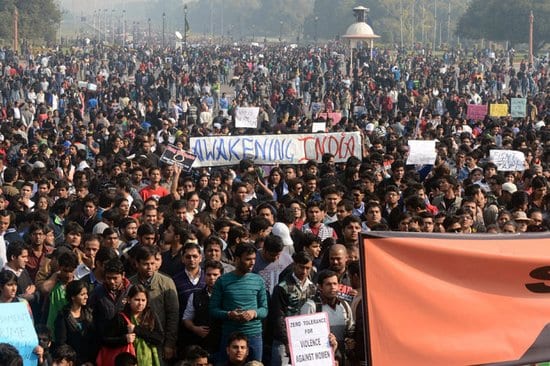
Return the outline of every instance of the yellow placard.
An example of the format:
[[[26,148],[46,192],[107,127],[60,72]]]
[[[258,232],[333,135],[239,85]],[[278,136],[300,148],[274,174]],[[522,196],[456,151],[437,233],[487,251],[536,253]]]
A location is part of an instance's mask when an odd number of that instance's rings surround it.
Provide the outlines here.
[[[490,107],[490,116],[495,117],[504,117],[508,115],[508,104],[491,104]]]

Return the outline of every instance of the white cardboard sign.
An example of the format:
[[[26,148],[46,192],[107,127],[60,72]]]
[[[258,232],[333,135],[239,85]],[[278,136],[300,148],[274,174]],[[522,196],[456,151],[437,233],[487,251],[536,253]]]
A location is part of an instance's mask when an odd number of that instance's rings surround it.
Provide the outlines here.
[[[235,124],[235,128],[257,128],[257,121],[259,113],[259,107],[240,107],[236,109]]]
[[[326,312],[321,312],[313,314],[294,316],[286,318],[286,326],[289,343],[290,359],[293,366],[334,366],[334,355],[329,343],[330,326],[328,316]]]

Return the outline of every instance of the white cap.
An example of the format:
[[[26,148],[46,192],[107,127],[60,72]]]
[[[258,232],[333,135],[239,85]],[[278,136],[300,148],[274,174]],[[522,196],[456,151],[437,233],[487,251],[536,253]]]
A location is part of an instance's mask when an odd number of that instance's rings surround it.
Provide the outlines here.
[[[513,183],[509,182],[505,182],[507,183],[502,184],[502,190],[507,192],[511,194],[515,193],[517,190],[517,186]]]
[[[278,222],[273,225],[272,230],[272,234],[281,238],[284,245],[287,246],[291,246],[293,245],[293,241],[290,235],[290,231],[288,227],[288,226],[283,223]]]
[[[371,132],[374,131],[375,127],[373,123],[368,123],[365,128],[365,129],[367,132]]]

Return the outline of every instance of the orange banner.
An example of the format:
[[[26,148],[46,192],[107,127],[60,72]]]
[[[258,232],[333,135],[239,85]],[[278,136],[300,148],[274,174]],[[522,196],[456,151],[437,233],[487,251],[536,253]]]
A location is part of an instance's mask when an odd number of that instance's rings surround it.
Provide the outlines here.
[[[436,365],[478,365],[482,364],[521,365],[550,360],[550,236],[546,233],[517,236],[436,234],[373,232],[363,236],[361,248],[362,268],[366,298],[365,309],[367,313],[370,365],[376,366],[399,365],[417,366]]]

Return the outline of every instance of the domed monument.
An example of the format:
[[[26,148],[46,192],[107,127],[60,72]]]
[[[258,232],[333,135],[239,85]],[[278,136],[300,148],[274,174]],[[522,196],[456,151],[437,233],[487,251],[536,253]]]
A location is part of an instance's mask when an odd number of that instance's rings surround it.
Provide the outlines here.
[[[357,48],[365,42],[370,41],[370,57],[373,57],[373,40],[381,37],[375,34],[371,26],[366,23],[366,17],[369,10],[368,8],[361,6],[353,8],[354,15],[356,19],[356,22],[349,26],[346,32],[347,33],[341,37],[348,40],[350,45],[350,70],[353,70],[353,50]]]

